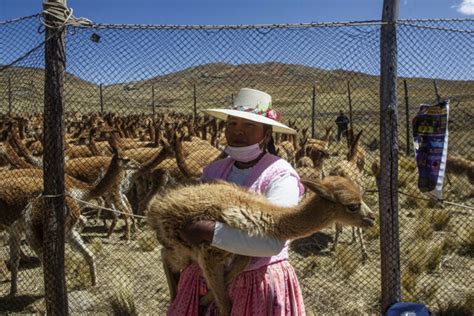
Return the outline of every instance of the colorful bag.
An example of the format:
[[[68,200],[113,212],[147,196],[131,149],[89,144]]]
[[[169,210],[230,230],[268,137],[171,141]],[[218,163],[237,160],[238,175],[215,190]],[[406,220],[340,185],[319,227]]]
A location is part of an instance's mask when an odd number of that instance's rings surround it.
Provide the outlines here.
[[[443,200],[443,186],[446,163],[448,143],[448,126],[449,100],[445,100],[433,105],[428,105],[424,104],[420,105],[418,113],[413,120],[413,135],[416,161],[419,173],[418,184],[420,191],[425,192],[430,196],[439,200]]]

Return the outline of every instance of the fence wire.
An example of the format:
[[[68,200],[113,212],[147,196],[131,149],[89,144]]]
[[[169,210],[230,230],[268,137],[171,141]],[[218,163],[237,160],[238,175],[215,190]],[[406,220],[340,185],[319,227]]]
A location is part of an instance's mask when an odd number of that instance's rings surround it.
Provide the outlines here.
[[[71,240],[66,246],[65,263],[70,313],[118,313],[120,300],[129,302],[128,307],[138,314],[155,313],[164,314],[169,301],[169,293],[161,262],[160,246],[142,218],[149,197],[188,180],[172,155],[157,160],[166,139],[169,143],[173,129],[180,128],[188,137],[184,139],[182,153],[192,177],[199,177],[203,167],[215,158],[225,145],[221,124],[204,116],[201,109],[230,106],[239,88],[248,87],[265,91],[271,94],[274,108],[282,112],[284,122],[299,130],[296,138],[275,135],[279,155],[292,163],[302,177],[315,178],[344,173],[358,184],[364,193],[364,200],[373,211],[378,211],[378,196],[374,173],[379,162],[379,71],[380,21],[359,23],[306,24],[298,25],[196,27],[188,26],[96,25],[89,27],[68,27],[66,32],[65,113],[65,142],[66,230]],[[474,194],[474,140],[471,130],[473,124],[474,86],[472,67],[474,20],[402,20],[397,25],[398,58],[399,176],[399,206],[402,300],[426,303],[432,311],[469,313],[473,310],[474,284],[472,275],[474,231],[472,205]],[[0,312],[45,312],[43,281],[54,279],[54,275],[43,276],[39,258],[42,249],[33,243],[41,230],[41,215],[26,206],[42,192],[43,145],[48,141],[43,135],[44,71],[44,36],[38,15],[0,24],[0,112],[0,175],[0,226],[4,229],[0,245],[1,261]],[[290,261],[297,271],[308,314],[380,313],[380,237],[378,224],[373,228],[361,230],[346,226],[336,238],[336,227],[329,227],[311,236],[291,242]],[[444,190],[445,200],[454,203],[442,205],[430,202],[417,188],[417,172],[411,140],[411,121],[421,103],[432,103],[439,99],[451,99],[449,127],[449,162]],[[350,119],[349,131],[338,130],[335,121],[341,111]],[[18,268],[17,291],[9,283]],[[97,196],[90,192],[104,192]]]

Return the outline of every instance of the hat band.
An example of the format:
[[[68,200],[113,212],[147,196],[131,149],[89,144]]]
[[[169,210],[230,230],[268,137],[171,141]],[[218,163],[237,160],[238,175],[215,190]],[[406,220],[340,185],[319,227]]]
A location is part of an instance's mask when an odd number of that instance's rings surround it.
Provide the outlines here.
[[[270,108],[265,111],[261,110],[257,108],[247,107],[240,105],[234,107],[234,110],[238,110],[240,111],[247,112],[263,116],[276,121],[281,121],[282,117],[282,113],[280,113]]]

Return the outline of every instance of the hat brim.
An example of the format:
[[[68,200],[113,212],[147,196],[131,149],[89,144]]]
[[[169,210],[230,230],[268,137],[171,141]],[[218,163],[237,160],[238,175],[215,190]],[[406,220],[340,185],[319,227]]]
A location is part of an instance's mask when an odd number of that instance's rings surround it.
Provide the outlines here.
[[[229,116],[233,116],[272,126],[273,128],[273,132],[279,133],[290,134],[297,134],[297,131],[279,122],[261,115],[249,112],[242,111],[238,110],[226,109],[206,109],[202,111],[213,117],[226,121]]]

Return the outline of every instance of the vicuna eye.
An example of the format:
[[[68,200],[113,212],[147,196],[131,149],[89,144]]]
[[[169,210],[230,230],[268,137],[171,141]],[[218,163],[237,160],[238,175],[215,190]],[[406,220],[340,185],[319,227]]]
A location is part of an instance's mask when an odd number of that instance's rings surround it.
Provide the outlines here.
[[[350,204],[346,206],[348,207],[347,208],[352,212],[356,212],[360,210],[361,204]]]

